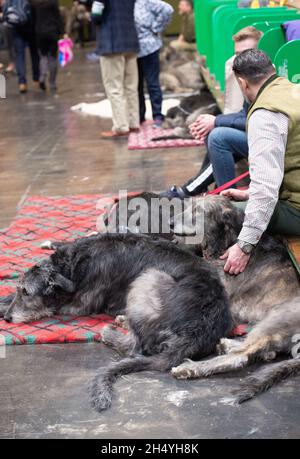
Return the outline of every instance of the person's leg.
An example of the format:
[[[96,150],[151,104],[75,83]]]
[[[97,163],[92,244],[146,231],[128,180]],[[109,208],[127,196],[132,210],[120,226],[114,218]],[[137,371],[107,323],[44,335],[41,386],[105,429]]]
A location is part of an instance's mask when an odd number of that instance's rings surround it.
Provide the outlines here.
[[[39,60],[39,55],[37,45],[37,43],[34,31],[30,29],[27,35],[27,39],[30,51],[31,58],[32,76],[33,81],[38,82],[39,80],[40,75]]]
[[[100,61],[103,82],[106,94],[111,104],[112,109],[113,125],[112,130],[115,132],[124,133],[129,131],[129,123],[127,115],[127,105],[124,90],[125,59],[125,56],[121,54],[115,54],[113,55],[101,56]],[[137,85],[136,87],[136,93],[137,91]]]
[[[52,37],[54,38],[49,38],[48,63],[49,61],[49,79],[50,87],[51,91],[56,90],[56,81],[58,69],[58,61],[57,56],[58,52],[57,37]]]
[[[195,196],[205,192],[207,192],[208,186],[214,182],[213,169],[209,157],[209,153],[207,149],[207,151],[202,164],[200,170],[196,176],[186,182],[182,187],[184,194],[188,196]],[[206,147],[208,147],[208,139],[206,139]]]
[[[231,128],[219,127],[221,128],[215,128],[210,134],[208,138],[208,146],[209,158],[212,165],[214,178],[217,186],[220,186],[235,178],[235,162],[243,158],[248,158],[248,149],[247,134],[243,131]]]
[[[266,232],[273,234],[287,235],[300,236],[300,211],[293,207],[286,201],[279,200],[277,204],[274,212]]]
[[[46,81],[49,69],[48,64],[48,49],[47,42],[44,38],[44,37],[37,36],[37,43],[38,49],[40,56],[40,63],[39,61],[40,69],[40,79],[39,77],[40,84],[40,88],[44,90],[46,89]]]
[[[138,85],[139,101],[139,105],[140,123],[142,123],[145,121],[146,111],[145,97],[144,90],[144,75],[143,68],[145,64],[145,58],[140,58],[137,60],[138,64],[139,81]]]
[[[15,64],[15,52],[13,40],[12,27],[7,24],[4,23],[5,40],[6,40],[8,56],[9,60],[9,64],[6,69],[7,73],[13,71]]]
[[[138,88],[138,75],[137,56],[134,54],[127,54],[125,57],[125,66],[124,87],[125,95],[127,103],[129,123],[129,127],[132,129],[138,129],[140,125],[139,107]]]
[[[235,178],[235,162],[248,156],[248,149],[247,136],[245,132],[230,128],[215,128],[210,134],[206,141],[207,149],[207,153],[201,168],[198,174],[187,182],[181,187],[174,186],[166,192],[161,193],[162,196],[175,197],[185,197],[198,195],[207,191],[208,186],[215,182],[218,187]]]
[[[151,102],[153,119],[163,121],[164,117],[162,113],[162,102],[163,98],[159,80],[160,69],[159,52],[160,51],[156,51],[145,58],[144,65],[144,73],[147,84],[149,94]]]
[[[14,27],[12,32],[13,34],[13,41],[15,50],[16,58],[16,66],[19,84],[25,84],[27,83],[26,76],[26,69],[25,56],[26,42],[24,38],[18,29]]]
[[[188,51],[192,52],[196,51],[196,44],[194,43],[183,42],[176,40],[170,42],[169,46],[178,51]]]

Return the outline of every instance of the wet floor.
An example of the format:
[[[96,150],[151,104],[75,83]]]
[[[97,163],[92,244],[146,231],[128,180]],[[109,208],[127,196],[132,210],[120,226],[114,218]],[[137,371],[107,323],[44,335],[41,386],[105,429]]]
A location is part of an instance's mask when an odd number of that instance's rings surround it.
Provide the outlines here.
[[[86,385],[99,367],[116,358],[115,353],[101,344],[13,346],[6,348],[6,358],[0,359],[0,438],[256,438],[300,438],[300,378],[292,378],[241,407],[223,405],[220,401],[238,384],[242,374],[199,381],[177,381],[168,375],[147,372],[122,378],[116,385],[115,396],[112,409],[100,415],[92,411],[88,402]],[[204,153],[199,148],[128,151],[126,141],[112,142],[100,140],[100,131],[110,127],[110,122],[91,117],[85,117],[71,111],[70,107],[80,102],[96,102],[103,92],[98,65],[85,62],[84,52],[78,52],[74,64],[60,73],[57,96],[46,95],[31,87],[28,95],[18,95],[15,77],[9,77],[7,83],[7,99],[0,101],[0,228],[6,227],[29,195],[56,195],[116,192],[120,189],[137,190],[161,190],[174,183],[181,183],[195,173],[200,165]]]

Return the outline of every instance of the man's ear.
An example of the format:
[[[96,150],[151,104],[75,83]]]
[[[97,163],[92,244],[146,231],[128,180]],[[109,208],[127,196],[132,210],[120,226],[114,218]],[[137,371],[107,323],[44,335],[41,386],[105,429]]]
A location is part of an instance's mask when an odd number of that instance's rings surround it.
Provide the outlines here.
[[[65,277],[59,273],[55,273],[53,281],[54,285],[59,286],[63,290],[69,293],[74,293],[75,291],[75,286],[73,282]]]
[[[238,75],[237,80],[242,91],[248,89],[248,84],[247,80],[239,76]]]

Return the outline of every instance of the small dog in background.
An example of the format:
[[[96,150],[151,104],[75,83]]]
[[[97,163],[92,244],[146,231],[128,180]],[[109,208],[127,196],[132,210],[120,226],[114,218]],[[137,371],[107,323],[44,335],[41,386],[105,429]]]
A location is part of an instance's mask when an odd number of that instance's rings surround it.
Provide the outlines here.
[[[174,130],[172,135],[156,137],[151,140],[153,141],[179,139],[193,139],[189,131],[189,127],[200,115],[205,114],[218,115],[220,111],[209,90],[206,88],[199,94],[193,95],[183,98],[178,106],[170,108],[167,113],[163,124],[163,128],[168,129],[173,128]]]

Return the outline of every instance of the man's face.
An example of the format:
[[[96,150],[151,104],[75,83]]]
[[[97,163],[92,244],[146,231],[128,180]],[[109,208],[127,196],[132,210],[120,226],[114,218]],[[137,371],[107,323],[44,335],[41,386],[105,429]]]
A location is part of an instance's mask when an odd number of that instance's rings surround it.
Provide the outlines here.
[[[186,0],[182,0],[179,2],[178,9],[180,15],[186,14],[191,12],[192,10],[191,4],[187,1]]]
[[[239,55],[241,53],[246,50],[251,49],[257,48],[258,43],[255,39],[251,38],[248,38],[244,40],[239,42],[235,42],[235,55]],[[255,98],[255,96],[253,92],[246,81],[243,79],[238,78],[238,82],[245,99],[248,102],[252,102]]]
[[[235,55],[237,55],[241,53],[246,50],[251,49],[257,48],[258,43],[255,39],[251,38],[248,38],[240,42],[236,42],[234,47],[235,49]]]

